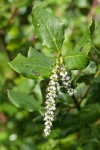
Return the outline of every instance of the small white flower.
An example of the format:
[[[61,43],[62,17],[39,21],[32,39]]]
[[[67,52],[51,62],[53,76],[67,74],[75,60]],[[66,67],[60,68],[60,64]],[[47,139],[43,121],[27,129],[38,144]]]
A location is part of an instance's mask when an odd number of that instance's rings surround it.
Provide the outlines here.
[[[44,125],[48,125],[48,123],[51,127],[52,126],[52,122],[48,121],[44,123],[46,124]]]
[[[71,88],[68,89],[68,93],[71,97],[74,93],[74,90]]]
[[[50,94],[49,92],[46,96],[46,98],[48,98],[52,96],[51,92]]]
[[[50,109],[52,110],[56,110],[56,107],[54,106]]]
[[[64,73],[60,76],[65,79],[66,77],[66,73],[65,75]]]
[[[45,127],[44,132],[47,137],[51,132],[52,123],[54,120],[54,112],[56,109],[56,107],[55,100],[60,89],[60,85],[61,83],[59,84],[58,80],[60,76],[60,79],[62,83],[63,87],[67,88],[68,92],[69,95],[72,96],[74,92],[74,91],[71,87],[71,81],[69,75],[68,77],[68,73],[65,67],[63,66],[65,65],[58,66],[58,65],[52,70],[52,74],[50,78],[50,79],[46,92],[47,92],[46,96],[46,100],[45,105],[46,103],[45,109],[46,111],[44,117],[45,124],[44,122]]]
[[[64,75],[63,72],[60,72],[60,76],[63,76]]]
[[[52,73],[56,73],[56,69],[54,69],[53,68]]]
[[[48,131],[46,127],[44,130],[44,132],[47,132]]]
[[[45,104],[49,104],[49,101],[46,101]]]
[[[51,97],[47,100],[53,104],[55,103],[55,101],[53,97]]]
[[[70,80],[70,77],[68,76],[67,75],[66,80]]]
[[[61,66],[60,70],[60,74],[59,74],[61,78],[62,83],[65,88],[67,88],[68,92],[68,93],[71,97],[73,94],[74,93],[72,88],[71,87],[71,81],[69,75],[68,77],[68,73],[64,66]]]
[[[73,92],[69,92],[69,95],[72,96],[73,94]]]
[[[51,131],[52,122],[54,121],[54,111],[56,110],[55,99],[57,96],[57,92],[58,78],[58,73],[57,75],[58,69],[57,71],[58,67],[58,66],[54,68],[52,72],[52,74],[50,78],[50,79],[46,92],[47,92],[46,97],[46,103],[45,101],[46,106],[45,108],[46,110],[44,119],[45,123],[44,122],[45,126],[44,132],[47,137],[50,133]]]
[[[50,80],[49,85],[50,86],[51,85],[55,85],[56,83],[52,80]]]
[[[68,86],[69,84],[69,83],[64,81],[63,83],[62,81],[63,85]]]
[[[48,132],[45,132],[45,134],[47,137],[50,133],[50,131],[46,131]]]
[[[48,91],[54,90],[55,92],[56,88],[55,86],[51,86],[47,88],[47,92]]]
[[[66,82],[70,83],[68,84],[71,84],[71,80],[70,80]]]
[[[54,117],[50,117],[50,120],[53,121],[54,121]]]
[[[45,118],[44,116],[44,121],[47,121],[48,119],[47,115]]]
[[[50,129],[50,126],[48,125],[46,125],[46,129]]]
[[[48,105],[44,108],[47,110],[48,110],[50,106]],[[48,104],[49,104],[49,103],[48,102]]]
[[[60,68],[61,71],[65,71],[65,69],[62,65]]]
[[[51,79],[57,79],[58,77],[58,75],[57,74],[53,74],[50,78]]]
[[[49,115],[54,115],[54,112],[50,110],[48,112]]]
[[[46,101],[51,102],[55,102],[54,98],[53,97],[49,97]]]

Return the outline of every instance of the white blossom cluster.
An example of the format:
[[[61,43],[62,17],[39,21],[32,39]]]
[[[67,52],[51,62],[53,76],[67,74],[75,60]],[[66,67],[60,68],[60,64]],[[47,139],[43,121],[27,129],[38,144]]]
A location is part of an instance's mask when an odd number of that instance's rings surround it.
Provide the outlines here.
[[[54,120],[54,112],[56,109],[56,105],[55,100],[57,97],[57,92],[60,90],[59,79],[62,81],[62,85],[68,90],[68,94],[71,96],[73,95],[74,91],[71,87],[71,81],[69,75],[68,77],[68,73],[64,66],[64,65],[59,66],[57,65],[52,71],[52,76],[51,74],[50,80],[48,86],[46,90],[47,94],[46,95],[46,100],[45,105],[46,103],[45,110],[46,110],[44,119],[45,123],[45,127],[44,132],[47,137],[51,132],[52,123]]]
[[[57,89],[59,85],[58,80],[58,76],[57,74],[58,70],[58,66],[56,66],[52,71],[52,75],[51,75],[49,83],[46,91],[47,92],[46,99],[46,103],[45,101],[46,106],[45,108],[46,110],[44,119],[45,123],[45,127],[44,132],[47,137],[51,132],[52,123],[54,120],[54,112],[56,109],[55,99],[57,96]]]
[[[69,91],[67,91],[70,96],[71,96],[75,93],[74,92],[73,88],[71,88],[71,83],[70,76],[69,76],[67,71],[65,67],[64,66],[63,64],[60,68],[60,76],[62,83],[62,85]]]

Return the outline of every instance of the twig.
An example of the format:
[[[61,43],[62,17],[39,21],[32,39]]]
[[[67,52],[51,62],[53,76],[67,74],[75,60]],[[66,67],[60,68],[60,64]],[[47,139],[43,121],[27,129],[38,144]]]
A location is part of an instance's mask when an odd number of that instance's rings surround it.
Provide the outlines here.
[[[77,100],[74,95],[72,97],[78,111],[79,110],[81,109],[80,104]]]
[[[91,83],[87,88],[87,89],[82,96],[79,102],[80,105],[83,100],[87,95],[92,85]]]
[[[100,51],[92,44],[93,49],[100,55]]]
[[[98,4],[98,0],[93,0],[91,8],[88,15],[88,19],[90,19],[94,17],[95,11],[96,8]]]

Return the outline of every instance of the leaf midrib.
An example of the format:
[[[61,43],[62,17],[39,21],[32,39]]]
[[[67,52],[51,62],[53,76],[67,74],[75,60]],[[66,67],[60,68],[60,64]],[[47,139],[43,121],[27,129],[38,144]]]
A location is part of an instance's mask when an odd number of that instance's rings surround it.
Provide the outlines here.
[[[70,55],[65,57],[65,58],[70,57],[78,57],[83,56],[83,55],[87,57],[85,54],[82,54],[78,55]]]
[[[59,51],[59,49],[56,42],[54,41],[56,41],[54,37],[53,39],[53,36],[48,26],[45,21],[41,15],[41,13],[39,11],[40,16],[48,30],[50,34],[55,45],[58,51]]]

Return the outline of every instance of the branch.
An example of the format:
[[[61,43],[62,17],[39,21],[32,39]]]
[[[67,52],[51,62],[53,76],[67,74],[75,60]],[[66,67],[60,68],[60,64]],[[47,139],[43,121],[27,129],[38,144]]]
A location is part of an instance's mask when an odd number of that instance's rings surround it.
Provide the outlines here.
[[[94,17],[95,11],[96,8],[98,4],[98,0],[93,0],[91,8],[88,15],[88,19],[90,19]]]
[[[77,109],[78,110],[80,110],[81,109],[80,104],[77,100],[74,95],[72,97],[74,102]]]
[[[92,85],[91,83],[87,88],[87,89],[82,96],[79,102],[80,105],[83,100],[87,95]]]

